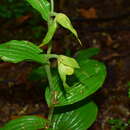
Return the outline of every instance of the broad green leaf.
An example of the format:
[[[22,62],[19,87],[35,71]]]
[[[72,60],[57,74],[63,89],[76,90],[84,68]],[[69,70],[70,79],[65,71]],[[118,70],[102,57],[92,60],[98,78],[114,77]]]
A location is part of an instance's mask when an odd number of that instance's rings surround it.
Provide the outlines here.
[[[43,40],[41,45],[39,46],[42,46],[48,44],[52,39],[55,33],[57,28],[57,24],[55,20],[50,24],[50,25],[48,29],[48,31],[44,39]]]
[[[3,130],[37,130],[45,127],[45,125],[47,121],[46,119],[36,116],[25,116],[21,117],[17,119],[9,121],[2,129]]]
[[[41,14],[43,19],[47,21],[48,21],[48,20],[50,13],[50,3],[46,0],[27,0],[28,3]]]
[[[66,112],[59,112],[59,109],[58,112],[54,113],[53,120],[52,119],[53,123],[52,127],[53,129],[54,130],[85,130],[89,128],[94,122],[96,119],[98,109],[95,103],[91,101],[92,102],[86,102],[86,104],[81,105],[79,102],[77,107],[75,104],[73,107],[72,105],[70,110],[67,108],[68,110]],[[70,106],[66,106],[68,107]],[[62,107],[61,109],[63,109]],[[65,111],[65,109],[63,110]]]
[[[88,59],[86,60],[82,60],[78,61],[80,65],[80,69],[77,69],[75,72],[76,77],[81,81],[81,83],[89,87],[92,87],[93,91],[96,91],[94,90],[99,88],[97,87],[101,87],[106,76],[106,70],[105,66],[101,63],[95,60],[92,60]]]
[[[43,54],[39,54],[42,53],[42,50],[38,47],[32,43],[27,41],[23,41],[14,40],[1,44],[0,45],[0,57],[3,61],[15,63],[21,62],[25,60],[35,61],[36,62],[41,63],[45,63],[46,61],[46,56]]]
[[[81,41],[79,40],[77,32],[73,27],[70,20],[66,15],[62,13],[58,13],[55,18],[55,19],[57,22],[58,23],[63,27],[67,29],[72,32],[79,42],[81,45]]]
[[[63,81],[63,86],[65,87],[69,87],[67,83],[66,82],[66,76],[68,75],[72,75],[74,73],[74,69],[77,68],[79,68],[79,65],[75,59],[73,58],[62,55],[59,55],[58,60],[58,71],[62,81]]]
[[[56,106],[63,106],[76,103],[76,102],[80,101],[85,98],[89,96],[98,90],[102,85],[105,79],[106,75],[106,70],[105,66],[101,63],[97,61],[88,59],[88,60],[80,62],[79,61],[80,67],[80,69],[77,69],[75,72],[75,76],[79,79],[72,85],[68,85],[71,87],[65,88],[65,93],[63,90],[59,79],[55,74],[55,77],[53,77],[53,81],[55,97],[53,105],[54,104]],[[47,103],[50,105],[51,98],[49,89],[47,86],[45,95],[46,97]]]
[[[89,48],[87,49],[81,50],[77,52],[76,53],[76,59],[81,60],[85,60],[92,57],[93,56],[97,55],[99,53],[100,49],[98,48]]]

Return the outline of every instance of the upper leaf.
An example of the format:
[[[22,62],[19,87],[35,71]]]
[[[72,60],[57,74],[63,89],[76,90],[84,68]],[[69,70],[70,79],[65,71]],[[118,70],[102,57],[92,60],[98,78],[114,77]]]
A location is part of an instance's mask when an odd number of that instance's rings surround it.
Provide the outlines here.
[[[52,126],[53,128],[51,129],[56,130],[85,130],[89,128],[93,123],[96,119],[98,109],[97,108],[97,107],[95,103],[91,101],[92,102],[90,102],[83,104],[78,103],[78,107],[77,105],[71,106],[71,109],[68,105],[67,108],[68,109],[65,113],[65,108],[60,108],[64,110],[64,112],[59,112],[59,110],[57,110],[57,113],[54,113],[52,121],[53,122]]]
[[[22,129],[27,130],[35,130],[39,129],[44,128],[47,121],[46,119],[36,116],[24,116],[22,117],[21,117],[17,119],[9,121],[2,129],[3,130],[24,130]]]
[[[57,24],[55,20],[53,21],[52,22],[48,28],[48,31],[44,39],[43,40],[41,45],[40,46],[40,47],[49,43],[52,39],[55,33],[57,28]]]
[[[41,14],[43,19],[47,21],[48,21],[48,20],[50,13],[50,3],[46,0],[27,0],[27,2]]]
[[[46,61],[45,55],[39,53],[43,52],[42,51],[42,50],[32,43],[27,41],[25,41],[21,40],[23,41],[14,40],[1,44],[0,45],[0,58],[5,61],[8,62],[17,63],[25,60],[29,60],[41,63],[45,63]]]
[[[79,40],[77,32],[73,27],[70,20],[66,15],[62,13],[58,13],[55,18],[55,19],[57,22],[58,23],[63,27],[67,29],[72,32],[79,42],[81,45],[81,41]]]

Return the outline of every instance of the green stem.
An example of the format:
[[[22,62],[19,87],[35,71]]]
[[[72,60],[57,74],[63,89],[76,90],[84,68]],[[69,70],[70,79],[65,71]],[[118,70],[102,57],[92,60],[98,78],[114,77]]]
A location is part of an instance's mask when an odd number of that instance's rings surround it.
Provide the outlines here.
[[[50,54],[52,49],[52,44],[51,41],[48,45],[47,55],[48,54]]]
[[[49,111],[48,120],[50,121],[50,125],[51,123],[54,111],[54,107],[52,107],[54,106],[50,107]]]
[[[54,13],[54,0],[51,0],[51,13]]]
[[[49,85],[51,93],[51,103],[49,107],[49,116],[48,114],[49,126],[51,123],[54,110],[53,101],[52,103],[53,95],[53,87],[52,76],[50,68],[50,61],[46,66],[45,64],[45,69],[47,74]]]
[[[50,65],[48,64],[50,64],[49,62],[46,66],[45,64],[45,69],[47,74],[49,85],[51,92],[53,89],[52,77],[50,69]]]
[[[50,125],[51,123],[53,114],[54,108],[52,100],[53,96],[53,88],[52,77],[50,69],[50,64],[46,65],[45,64],[45,68],[47,75],[49,83],[49,85],[51,93],[51,103],[49,107],[51,107],[49,109],[49,113],[48,118]]]
[[[51,58],[58,59],[59,56],[56,54],[47,54],[48,59],[53,59]]]
[[[48,48],[47,52],[48,56],[48,63],[49,64],[45,65],[45,68],[47,75],[49,83],[49,85],[51,93],[51,103],[49,107],[51,107],[49,109],[49,113],[48,118],[50,125],[51,123],[54,110],[53,101],[52,103],[54,95],[53,94],[54,90],[52,78],[51,69],[49,58],[49,56],[51,56],[52,44],[53,43],[51,43]],[[54,56],[58,56],[56,55],[52,55],[52,56],[56,57]]]
[[[50,90],[51,94],[51,100],[49,108],[49,116],[48,114],[49,126],[51,124],[53,113],[54,112],[53,99],[54,96],[53,95],[54,90],[52,78],[51,68],[49,58],[52,58],[52,56],[55,58],[58,56],[54,55],[51,56],[52,44],[51,42],[48,46],[47,54],[48,56],[48,64],[45,65],[45,69],[47,74],[49,85]],[[54,12],[54,0],[51,0],[51,13],[52,15]],[[48,26],[50,26],[50,24],[52,21],[51,14],[49,20],[48,22]]]
[[[47,53],[48,55],[48,63],[49,64],[45,65],[45,69],[47,74],[48,79],[50,88],[50,91],[53,91],[53,85],[52,80],[52,76],[50,67],[49,54],[51,54],[52,47],[52,43],[50,43],[48,47]],[[55,12],[54,11],[54,2],[55,1],[51,0],[51,13]],[[48,27],[51,21],[51,16],[50,19],[48,22]]]

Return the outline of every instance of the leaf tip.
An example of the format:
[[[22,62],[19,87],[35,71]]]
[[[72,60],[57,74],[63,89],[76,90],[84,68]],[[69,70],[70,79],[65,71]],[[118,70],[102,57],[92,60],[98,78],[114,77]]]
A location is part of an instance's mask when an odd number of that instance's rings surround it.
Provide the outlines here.
[[[78,41],[82,48],[83,45],[80,39],[78,37]]]

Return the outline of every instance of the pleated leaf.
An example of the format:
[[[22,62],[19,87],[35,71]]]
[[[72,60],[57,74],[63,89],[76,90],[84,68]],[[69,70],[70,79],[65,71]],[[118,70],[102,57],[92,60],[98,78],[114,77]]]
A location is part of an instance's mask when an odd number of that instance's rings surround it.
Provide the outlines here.
[[[105,79],[106,75],[106,69],[104,65],[103,63],[102,65],[102,63],[95,60],[92,60],[88,59],[86,60],[79,60],[78,62],[80,66],[80,69],[77,69],[75,72],[76,77],[80,80],[81,83],[91,90],[91,92],[95,92],[95,90],[99,89],[102,85]],[[89,88],[90,86],[91,88],[91,89]]]
[[[42,50],[38,47],[32,43],[27,41],[23,41],[14,40],[1,44],[0,45],[0,58],[4,61],[9,62],[16,63],[26,60],[33,61],[41,63],[45,63],[46,61],[45,55],[41,54],[42,52]]]
[[[3,130],[37,130],[45,127],[45,123],[48,121],[46,119],[36,116],[25,116],[21,117],[17,119],[9,121],[2,129]]]
[[[43,19],[47,21],[48,21],[49,16],[50,12],[50,3],[46,0],[27,0],[28,3],[41,14]]]
[[[57,76],[53,77],[53,81],[54,89],[55,98],[52,100],[51,99],[50,92],[48,87],[46,88],[46,92],[45,94],[48,105],[50,105],[50,101],[57,107],[59,106],[63,106],[76,103],[76,102],[80,101],[89,96],[98,90],[102,85],[105,79],[106,75],[106,70],[105,66],[101,63],[97,61],[93,60],[87,60],[83,62],[79,62],[80,66],[80,69],[77,69],[75,72],[75,74],[78,79],[78,81],[74,83],[75,84],[69,87],[70,88],[65,88],[65,89],[63,92],[62,86],[58,77]]]
[[[55,115],[54,113],[53,120],[53,130],[85,130],[89,128],[94,122],[96,120],[97,112],[98,111],[97,107],[95,103],[91,101],[92,102],[89,102],[77,108],[78,107],[73,106],[74,109],[70,109],[69,111],[58,113],[58,111]],[[65,109],[63,110],[65,111]]]

